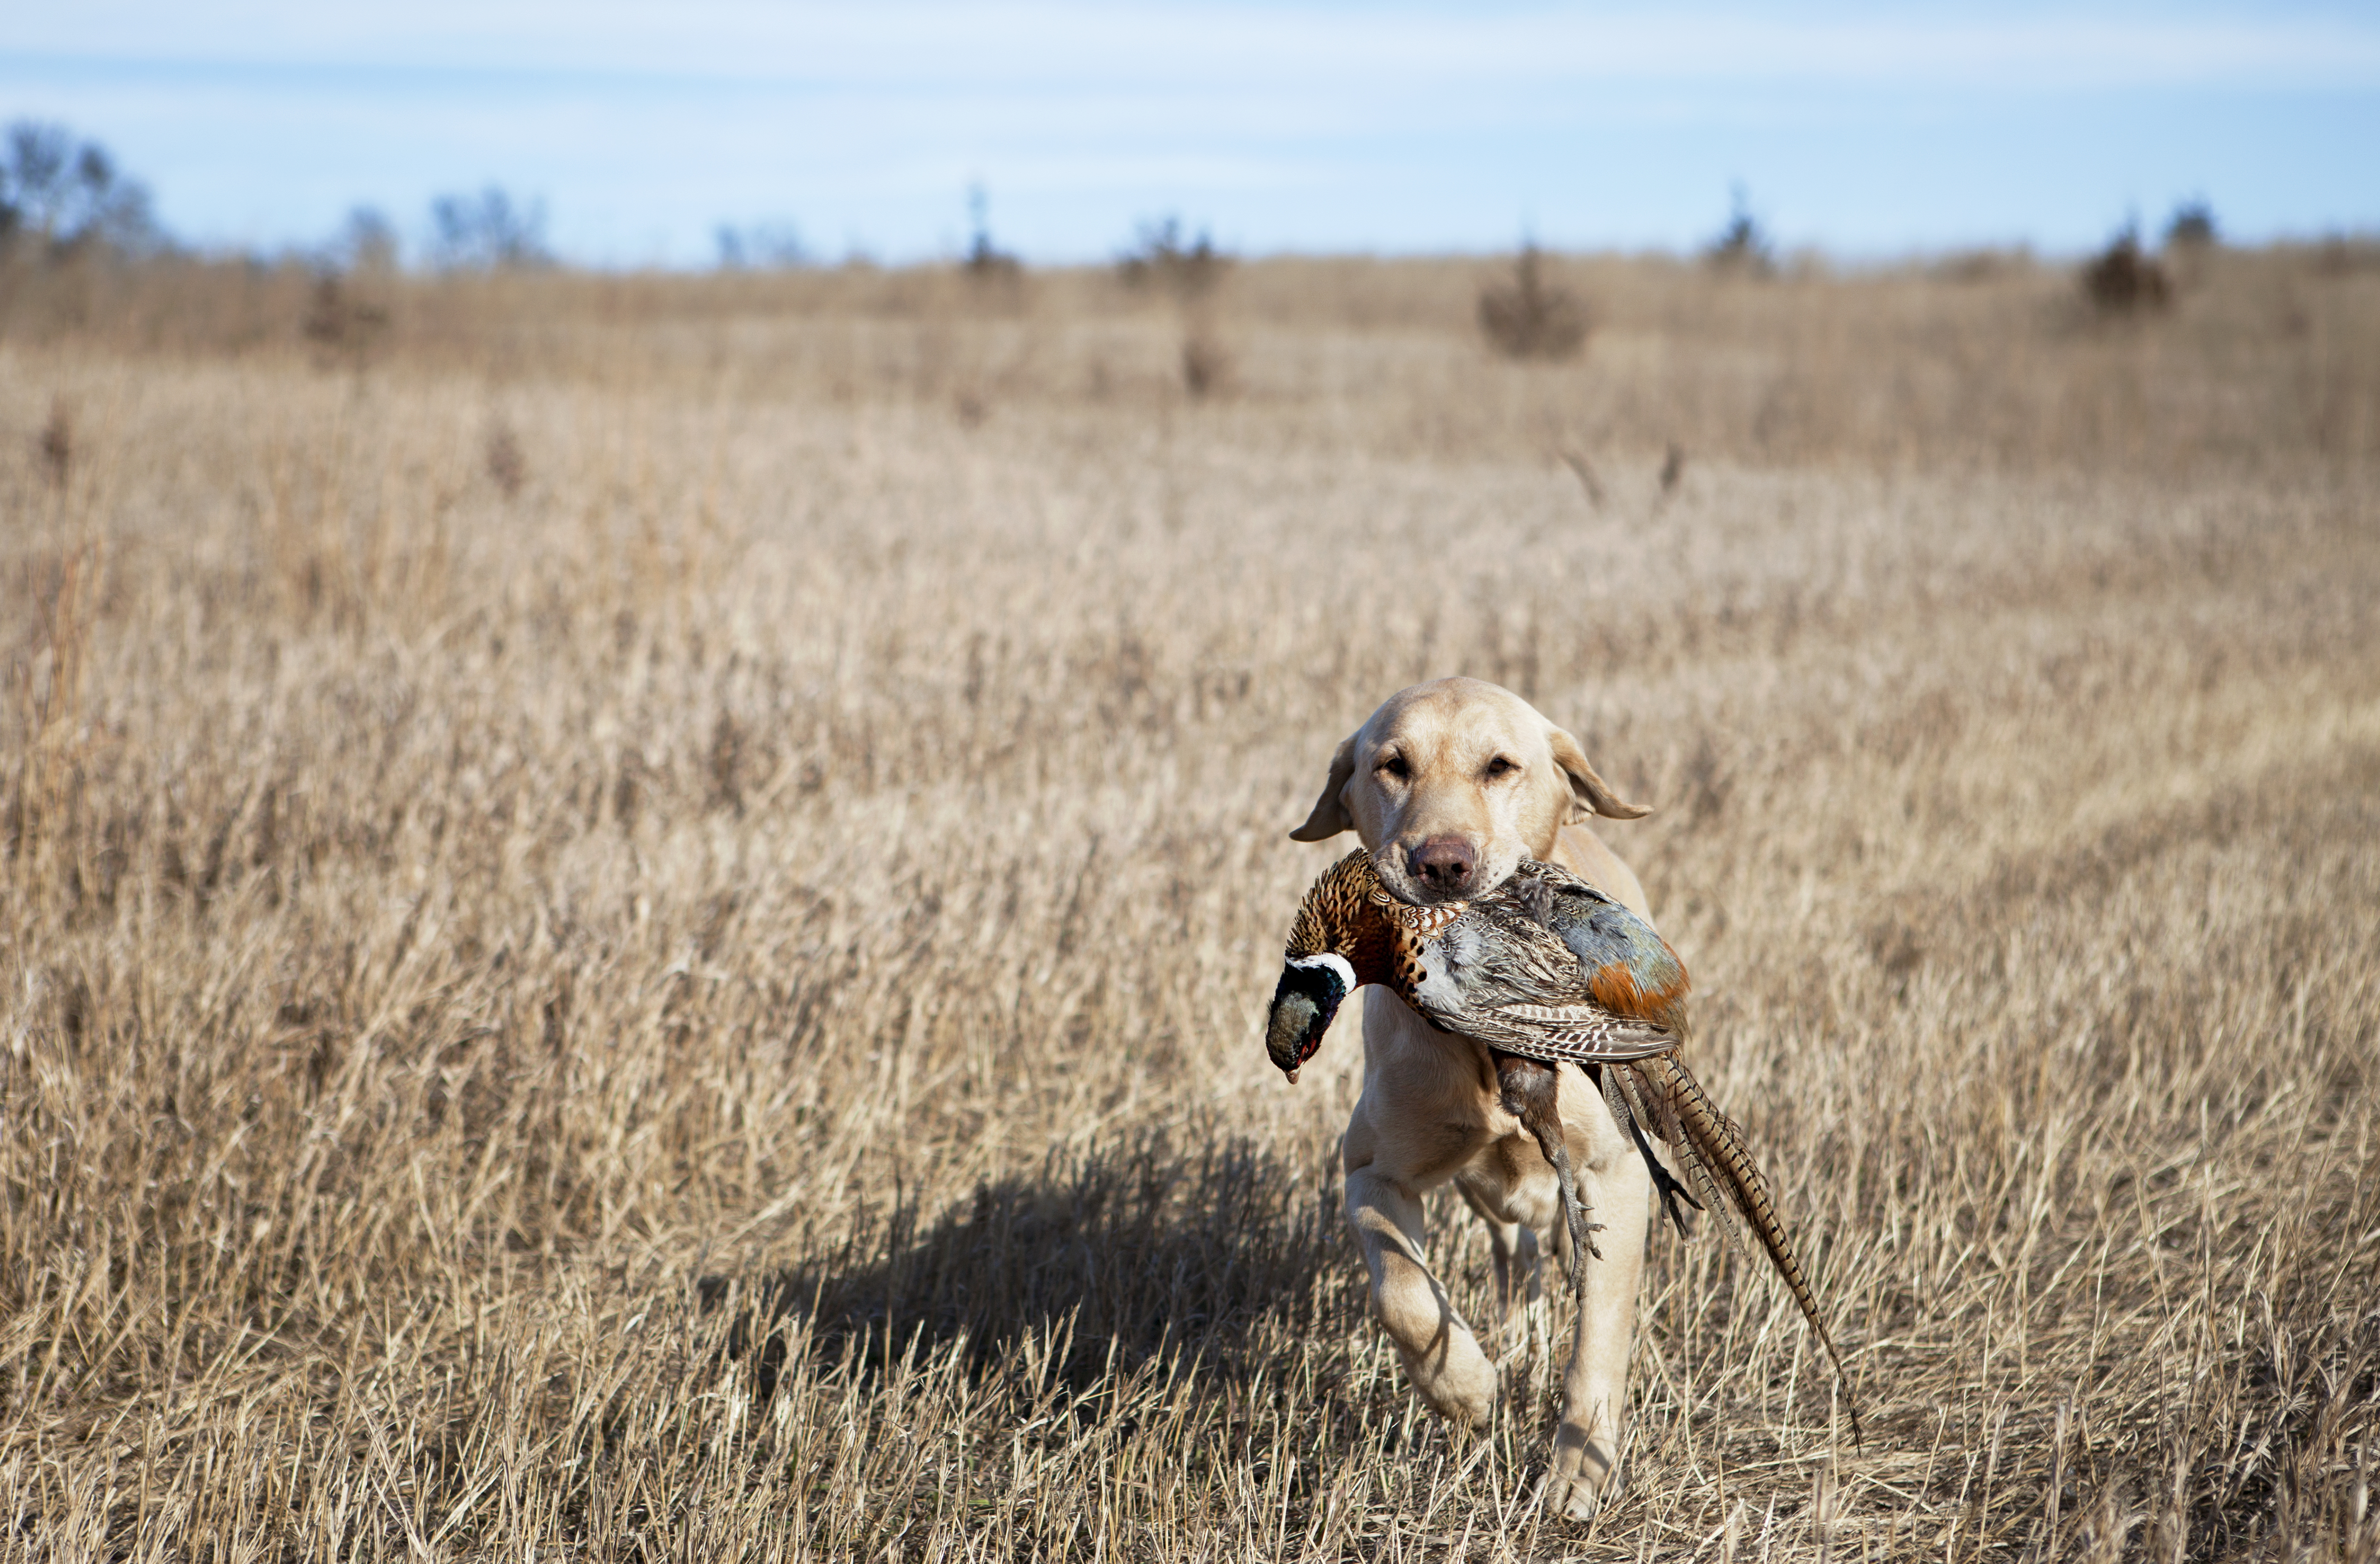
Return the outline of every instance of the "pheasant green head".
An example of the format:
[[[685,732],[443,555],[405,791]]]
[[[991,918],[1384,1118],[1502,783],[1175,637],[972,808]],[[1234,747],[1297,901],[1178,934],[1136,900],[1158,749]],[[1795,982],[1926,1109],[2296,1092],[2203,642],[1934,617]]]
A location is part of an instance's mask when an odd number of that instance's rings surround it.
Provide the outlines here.
[[[1342,1001],[1358,986],[1388,981],[1393,971],[1400,928],[1417,922],[1438,928],[1462,913],[1463,902],[1415,910],[1396,901],[1384,888],[1366,852],[1358,849],[1335,863],[1316,881],[1298,909],[1284,952],[1284,966],[1269,1014],[1266,1043],[1270,1058],[1294,1082],[1301,1065],[1315,1053]]]

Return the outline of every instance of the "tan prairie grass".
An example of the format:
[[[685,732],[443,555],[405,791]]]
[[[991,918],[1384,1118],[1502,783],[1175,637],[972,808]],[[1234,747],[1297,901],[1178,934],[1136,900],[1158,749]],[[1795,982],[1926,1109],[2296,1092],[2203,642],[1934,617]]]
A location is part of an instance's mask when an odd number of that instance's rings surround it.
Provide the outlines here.
[[[1727,280],[1661,262],[1560,262],[1598,323],[1583,361],[1514,367],[1479,344],[1471,313],[1487,263],[1269,263],[1237,266],[1204,309],[1234,373],[1203,400],[1180,385],[1181,318],[1099,274],[1026,276],[994,296],[949,273],[379,282],[377,340],[327,352],[305,278],[218,269],[84,275],[79,318],[22,276],[0,348],[6,707],[0,718],[0,1556],[14,1558],[2374,1558],[2380,1472],[2380,275],[2282,251],[2214,257],[2159,321],[2101,326],[2046,265]],[[1652,1240],[1623,1495],[1585,1527],[1539,1510],[1565,1308],[1499,1336],[1508,1398],[1488,1435],[1459,1438],[1419,1407],[1366,1313],[1334,1162],[1361,1049],[1344,1034],[1293,1091],[1266,1063],[1256,1029],[1293,898],[1340,848],[1290,845],[1336,740],[1392,689],[1455,670],[1510,684],[1571,727],[1650,820],[1612,829],[1697,978],[1698,1073],[1745,1124],[1812,1258],[1861,1394],[1866,1444],[1849,1446],[1806,1331],[1765,1270],[1710,1241]],[[1435,1199],[1430,1240],[1461,1305],[1486,1319],[1488,1252],[1459,1202]]]

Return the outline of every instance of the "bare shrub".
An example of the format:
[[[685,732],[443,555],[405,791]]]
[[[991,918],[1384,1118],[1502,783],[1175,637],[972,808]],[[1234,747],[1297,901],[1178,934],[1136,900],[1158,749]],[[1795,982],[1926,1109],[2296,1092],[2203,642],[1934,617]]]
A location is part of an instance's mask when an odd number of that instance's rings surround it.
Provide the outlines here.
[[[2090,304],[2103,316],[2120,317],[2160,312],[2170,304],[2171,287],[2165,267],[2143,251],[2136,226],[2128,226],[2082,269],[2080,285]]]
[[[516,433],[508,422],[498,418],[490,423],[484,438],[483,465],[487,473],[508,501],[517,498],[527,480],[528,470],[526,457]]]
[[[433,230],[432,264],[446,270],[512,270],[550,266],[554,259],[545,240],[546,212],[543,201],[518,202],[501,186],[490,185],[476,194],[450,194],[438,197],[431,203]]]
[[[1201,230],[1195,239],[1186,239],[1180,218],[1172,216],[1140,226],[1134,245],[1116,261],[1115,274],[1129,290],[1160,293],[1170,299],[1182,324],[1177,359],[1182,387],[1194,399],[1204,399],[1228,387],[1234,362],[1217,332],[1215,289],[1232,264],[1231,258],[1216,249],[1208,231]]]
[[[63,397],[53,399],[48,418],[33,443],[42,475],[53,489],[64,489],[71,477],[74,464],[75,440],[71,416]]]
[[[1117,260],[1117,275],[1129,288],[1160,288],[1186,305],[1210,294],[1232,264],[1232,258],[1215,247],[1209,232],[1202,228],[1194,239],[1186,238],[1178,215],[1140,225],[1134,244]]]
[[[351,280],[334,272],[323,271],[316,278],[300,327],[301,336],[315,347],[321,361],[362,369],[389,327],[389,313],[384,306],[360,297]]]
[[[1590,330],[1586,307],[1569,290],[1544,279],[1544,255],[1533,243],[1524,245],[1515,258],[1511,281],[1484,286],[1477,299],[1477,318],[1481,331],[1499,352],[1512,359],[1557,360],[1573,358],[1584,348]]]
[[[1181,369],[1184,387],[1193,398],[1204,398],[1225,388],[1232,370],[1232,357],[1220,341],[1207,330],[1195,329],[1184,336],[1181,348]]]

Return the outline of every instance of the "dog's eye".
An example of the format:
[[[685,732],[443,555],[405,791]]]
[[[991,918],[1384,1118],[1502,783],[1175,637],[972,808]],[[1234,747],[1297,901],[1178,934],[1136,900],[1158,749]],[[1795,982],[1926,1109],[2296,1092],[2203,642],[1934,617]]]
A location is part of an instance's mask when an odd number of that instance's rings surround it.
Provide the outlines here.
[[[1380,762],[1378,769],[1381,773],[1401,780],[1407,778],[1410,773],[1409,765],[1402,755],[1392,753]]]
[[[1484,770],[1486,777],[1492,780],[1500,778],[1518,769],[1517,765],[1506,757],[1499,756],[1489,762]]]

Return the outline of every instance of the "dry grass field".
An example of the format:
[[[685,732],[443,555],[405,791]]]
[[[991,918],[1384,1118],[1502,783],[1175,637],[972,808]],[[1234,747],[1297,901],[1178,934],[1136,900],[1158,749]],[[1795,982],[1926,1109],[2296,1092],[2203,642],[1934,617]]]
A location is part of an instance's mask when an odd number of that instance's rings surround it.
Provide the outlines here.
[[[2069,273],[2020,259],[1760,281],[1651,259],[1560,262],[1597,322],[1583,360],[1517,366],[1488,355],[1472,321],[1485,262],[1247,263],[1193,308],[1091,272],[973,282],[953,272],[361,280],[329,299],[295,273],[164,264],[0,278],[0,1558],[2068,1559],[2380,1558],[2380,299],[2368,255],[2308,250],[2208,255],[2154,319],[2089,319]],[[1652,819],[1611,829],[1697,980],[1697,1071],[1748,1130],[1803,1236],[1864,1399],[1864,1448],[1834,1440],[1823,1361],[1765,1265],[1655,1234],[1624,1496],[1585,1527],[1539,1512],[1563,1309],[1502,1339],[1508,1401],[1489,1436],[1457,1439],[1416,1403],[1366,1314],[1334,1159],[1361,1053],[1347,1026],[1293,1090],[1257,1036],[1295,897],[1346,844],[1292,845],[1336,741],[1395,688],[1457,670],[1509,684],[1568,727]],[[1430,1209],[1449,1285],[1484,1314],[1487,1246],[1451,1196]]]

